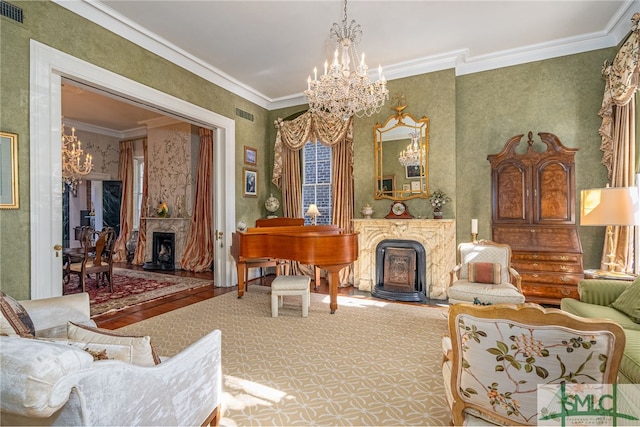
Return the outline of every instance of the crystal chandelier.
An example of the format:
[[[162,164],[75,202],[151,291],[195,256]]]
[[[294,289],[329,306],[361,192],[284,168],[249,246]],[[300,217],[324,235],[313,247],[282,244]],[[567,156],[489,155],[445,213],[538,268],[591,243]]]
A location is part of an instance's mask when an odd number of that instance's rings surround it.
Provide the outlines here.
[[[402,151],[399,156],[399,160],[402,165],[406,167],[413,166],[418,166],[425,163],[426,155],[426,148],[420,144],[419,140],[420,134],[416,131],[417,132],[408,133],[412,140],[405,150]]]
[[[76,186],[81,183],[81,177],[90,173],[92,169],[92,156],[87,154],[83,157],[84,152],[81,147],[81,143],[75,135],[75,128],[72,128],[71,135],[65,134],[65,126],[63,122],[62,127],[62,174],[63,184],[67,185],[71,190],[75,192]]]
[[[347,1],[344,0],[344,16],[341,26],[335,22],[330,31],[330,38],[335,40],[337,44],[332,64],[325,61],[324,68],[324,74],[318,79],[317,68],[314,68],[314,74],[313,81],[310,75],[307,81],[307,88],[304,92],[311,112],[325,112],[331,115],[341,117],[345,120],[354,115],[360,117],[369,116],[380,111],[389,94],[381,66],[378,67],[378,81],[371,83],[368,74],[368,67],[365,62],[363,53],[357,66],[359,57],[356,46],[360,41],[363,33],[361,27],[353,20],[347,26]],[[350,69],[352,63],[355,69]]]

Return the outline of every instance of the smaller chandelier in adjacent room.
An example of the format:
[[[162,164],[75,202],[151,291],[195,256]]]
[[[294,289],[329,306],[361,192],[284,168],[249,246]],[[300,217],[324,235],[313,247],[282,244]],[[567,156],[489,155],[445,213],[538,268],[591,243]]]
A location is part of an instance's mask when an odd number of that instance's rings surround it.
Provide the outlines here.
[[[381,67],[378,68],[378,81],[371,82],[368,75],[368,67],[365,62],[363,53],[360,58],[356,48],[363,34],[361,27],[353,20],[347,26],[347,1],[344,0],[344,17],[341,26],[335,22],[330,31],[330,37],[336,40],[337,45],[332,63],[324,62],[324,74],[318,78],[317,68],[314,68],[314,77],[309,76],[307,83],[307,88],[304,92],[311,112],[324,112],[334,116],[341,117],[345,120],[354,115],[360,117],[369,116],[380,111],[389,93]]]
[[[401,152],[399,156],[399,160],[402,165],[406,167],[413,166],[418,166],[425,163],[426,155],[426,147],[419,142],[420,136],[417,131],[409,134],[411,138],[411,142],[406,149]]]
[[[85,154],[81,146],[81,142],[75,134],[75,128],[71,128],[71,135],[65,133],[65,125],[62,123],[62,174],[63,184],[67,185],[74,193],[78,184],[81,183],[81,178],[91,172],[93,166],[92,161],[92,156],[89,154]]]

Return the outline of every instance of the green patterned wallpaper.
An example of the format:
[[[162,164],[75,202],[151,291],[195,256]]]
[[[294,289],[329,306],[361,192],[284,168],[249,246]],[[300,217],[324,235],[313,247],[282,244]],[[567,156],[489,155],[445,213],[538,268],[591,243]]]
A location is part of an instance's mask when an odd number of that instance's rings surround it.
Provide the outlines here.
[[[373,125],[383,121],[394,112],[389,107],[398,96],[405,96],[408,105],[407,111],[418,117],[425,115],[431,119],[429,176],[430,188],[442,188],[454,201],[444,208],[444,217],[458,219],[458,241],[468,240],[471,218],[479,218],[481,239],[490,237],[490,174],[486,155],[498,152],[510,136],[531,131],[556,133],[566,146],[580,148],[577,157],[577,189],[605,185],[606,172],[600,161],[598,128],[600,123],[597,113],[602,99],[603,83],[600,77],[600,67],[604,60],[613,57],[616,48],[612,48],[458,77],[452,69],[389,81],[390,100],[380,113],[368,118],[356,118],[354,123],[355,177],[355,216],[367,202],[375,208],[374,217],[383,217],[392,205],[389,200],[373,201]],[[272,146],[275,139],[274,119],[303,111],[304,105],[269,112],[129,42],[49,1],[12,1],[24,10],[25,24],[19,24],[2,17],[0,25],[0,130],[19,134],[20,210],[0,210],[0,284],[3,290],[19,299],[29,298],[30,253],[29,220],[29,39],[33,39],[139,82],[236,120],[236,219],[251,223],[266,214],[263,205],[270,192],[280,199],[280,193],[270,182],[272,167]],[[246,144],[258,150],[258,198],[242,198],[243,148]],[[596,267],[601,254],[604,231],[596,227],[583,227],[580,231],[585,257],[585,267]],[[425,198],[406,202],[413,216],[431,216],[431,209]],[[235,116],[236,107],[255,116],[254,122]],[[74,32],[60,32],[61,23],[74,28]]]

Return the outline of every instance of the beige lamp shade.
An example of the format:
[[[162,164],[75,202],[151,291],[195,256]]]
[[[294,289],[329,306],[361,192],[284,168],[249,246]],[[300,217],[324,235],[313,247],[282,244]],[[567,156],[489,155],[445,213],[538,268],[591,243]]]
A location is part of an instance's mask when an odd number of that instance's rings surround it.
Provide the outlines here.
[[[310,204],[306,213],[306,215],[314,217],[317,216],[321,216],[321,215],[316,204]]]
[[[306,213],[307,216],[311,216],[312,218],[312,225],[316,225],[316,217],[321,215],[316,204],[310,204]]]
[[[639,193],[637,187],[614,187],[612,188],[602,188],[582,190],[581,195],[581,210],[580,215],[581,221],[581,225],[600,226],[628,226],[640,224],[638,220],[640,209]]]

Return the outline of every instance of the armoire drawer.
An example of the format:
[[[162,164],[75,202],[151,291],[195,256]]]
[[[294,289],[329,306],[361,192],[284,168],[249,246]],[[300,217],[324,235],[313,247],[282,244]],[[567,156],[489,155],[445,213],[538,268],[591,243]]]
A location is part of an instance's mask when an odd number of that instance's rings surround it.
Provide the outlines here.
[[[573,285],[554,285],[532,284],[523,284],[522,286],[525,297],[542,297],[548,299],[555,299],[570,298],[579,299],[579,296],[577,286]]]
[[[512,264],[513,268],[521,274],[526,271],[529,272],[547,272],[570,273],[582,273],[583,269],[582,264],[574,263],[550,262],[528,261],[513,261]]]
[[[549,272],[543,272],[537,273],[524,271],[526,272],[519,272],[523,283],[537,283],[542,284],[565,285],[577,285],[585,276],[581,273],[566,273],[568,274]]]
[[[560,253],[520,252],[512,252],[512,261],[525,261],[546,262],[550,262],[573,263],[582,265],[582,255],[573,253],[570,254],[566,253],[564,254]]]

